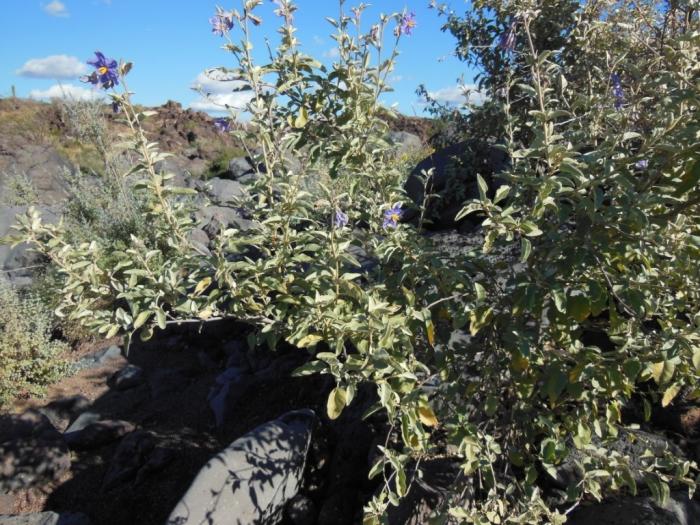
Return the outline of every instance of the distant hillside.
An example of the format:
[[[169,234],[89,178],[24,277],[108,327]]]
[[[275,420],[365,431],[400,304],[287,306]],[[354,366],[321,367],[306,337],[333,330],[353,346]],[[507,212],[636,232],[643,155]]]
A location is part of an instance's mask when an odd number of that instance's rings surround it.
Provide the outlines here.
[[[82,171],[100,173],[103,168],[101,158],[96,148],[80,135],[84,130],[76,129],[75,120],[82,121],[82,126],[90,128],[90,116],[85,114],[85,105],[66,104],[59,101],[43,102],[28,99],[0,98],[0,186],[10,175],[23,174],[35,183],[42,196],[52,200],[51,192],[56,190],[54,182],[43,179],[53,179],[57,164],[72,168],[79,167]],[[150,139],[159,143],[162,151],[174,154],[168,161],[168,168],[178,173],[188,172],[196,177],[209,176],[225,176],[230,159],[245,153],[231,136],[217,132],[213,117],[205,113],[183,108],[181,104],[170,101],[161,106],[149,108],[157,113],[145,120],[144,126]],[[432,133],[432,120],[401,115],[388,121],[392,131],[404,131],[417,135],[424,144]],[[92,105],[90,109],[105,118],[108,135],[117,140],[118,132],[125,129],[124,124],[118,123],[119,116],[112,113],[111,106]]]

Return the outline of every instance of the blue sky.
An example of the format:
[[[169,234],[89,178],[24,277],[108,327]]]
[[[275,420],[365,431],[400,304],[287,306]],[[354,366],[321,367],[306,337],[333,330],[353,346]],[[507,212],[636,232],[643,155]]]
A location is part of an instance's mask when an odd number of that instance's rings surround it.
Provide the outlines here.
[[[211,32],[208,20],[214,13],[216,1],[198,0],[3,0],[3,15],[0,19],[0,95],[8,96],[12,85],[16,86],[18,96],[40,98],[68,93],[74,96],[91,96],[88,86],[77,81],[84,61],[91,58],[94,50],[100,50],[108,56],[132,61],[135,66],[129,76],[129,86],[138,102],[148,105],[159,105],[168,100],[177,100],[187,107],[212,111],[214,107],[191,90],[191,86],[206,79],[200,75],[204,69],[221,65],[234,66],[231,55],[220,49],[223,40]],[[392,78],[395,91],[384,98],[386,104],[398,104],[398,109],[405,114],[420,114],[422,110],[414,90],[422,82],[443,101],[460,99],[459,76],[469,85],[475,74],[453,56],[454,38],[438,29],[444,21],[428,5],[430,0],[375,0],[363,17],[369,27],[381,12],[388,13],[405,9],[415,12],[418,25],[412,36],[403,39],[397,66]],[[332,62],[334,42],[329,36],[333,29],[323,17],[338,15],[337,0],[297,0],[298,10],[295,14],[295,23],[299,30],[297,35],[307,53],[327,62]],[[278,20],[273,13],[274,4],[266,0],[257,12],[263,17],[263,24],[257,28],[257,35],[275,38]],[[221,86],[205,84],[223,100],[232,99]],[[465,0],[452,0],[451,7],[461,13],[468,7]],[[242,0],[230,0],[219,3],[224,9],[239,8]],[[346,8],[360,3],[347,0]]]

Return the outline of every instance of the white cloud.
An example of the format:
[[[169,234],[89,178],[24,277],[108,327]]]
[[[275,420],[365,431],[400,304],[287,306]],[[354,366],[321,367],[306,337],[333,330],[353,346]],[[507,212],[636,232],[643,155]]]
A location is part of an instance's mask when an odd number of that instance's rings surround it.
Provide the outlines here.
[[[68,11],[65,5],[61,1],[57,0],[53,0],[48,4],[42,6],[45,12],[52,16],[59,17],[68,17],[69,15]]]
[[[191,87],[196,90],[209,96],[203,96],[191,103],[190,108],[203,111],[226,111],[226,106],[239,110],[243,109],[253,96],[250,91],[233,91],[245,85],[242,81],[227,79],[226,74],[215,71],[211,71],[207,73],[205,72],[199,74]]]
[[[233,89],[241,87],[244,83],[239,80],[233,80],[224,73],[216,70],[212,70],[200,73],[190,87],[195,90],[213,94],[222,94],[231,93]]]
[[[339,51],[337,47],[333,47],[323,53],[324,58],[338,58],[339,56]]]
[[[478,105],[483,103],[485,99],[485,95],[478,90],[477,86],[473,85],[459,85],[443,88],[436,91],[429,91],[429,96],[439,102],[444,104],[455,105],[462,105],[468,102],[472,104]]]
[[[56,84],[45,90],[32,90],[29,94],[29,98],[38,99],[49,99],[60,98],[76,100],[95,100],[103,97],[104,95],[99,91],[80,86],[69,84]]]
[[[69,79],[76,78],[85,73],[87,69],[87,65],[75,57],[66,55],[52,55],[44,58],[37,58],[29,60],[15,73],[20,76],[36,78]]]
[[[314,35],[312,38],[314,44],[319,45],[319,46],[324,44],[325,43],[324,39],[317,35]]]
[[[213,112],[222,112],[227,111],[227,106],[235,110],[243,110],[251,98],[250,92],[237,92],[239,93],[219,94],[213,94],[208,97],[203,97],[189,104],[191,109],[202,111]]]

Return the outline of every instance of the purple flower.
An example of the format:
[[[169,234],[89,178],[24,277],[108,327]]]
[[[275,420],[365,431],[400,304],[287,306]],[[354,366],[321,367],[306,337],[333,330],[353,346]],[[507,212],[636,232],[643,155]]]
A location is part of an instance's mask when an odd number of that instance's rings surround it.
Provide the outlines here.
[[[647,159],[644,159],[637,161],[634,165],[636,169],[641,170],[645,170],[647,169],[649,165],[649,161]]]
[[[106,58],[101,52],[97,51],[95,52],[96,60],[86,62],[96,68],[95,71],[90,75],[81,79],[85,82],[89,82],[95,85],[98,85],[104,89],[109,89],[119,84],[119,74],[117,61],[112,59]]]
[[[339,209],[335,213],[334,222],[333,220],[335,228],[342,228],[347,226],[349,220],[348,215]]]
[[[399,21],[399,25],[396,27],[395,32],[396,36],[403,35],[412,35],[413,30],[416,26],[415,15],[414,11],[409,13],[403,13]]]
[[[613,94],[615,98],[615,102],[614,105],[617,110],[621,109],[624,102],[624,93],[619,75],[616,73],[611,74],[612,89],[613,87]]]
[[[113,101],[111,105],[113,113],[115,114],[119,114],[121,111],[121,106],[119,102],[115,100],[116,101]]]
[[[396,203],[393,207],[389,209],[384,212],[383,228],[397,228],[398,223],[402,216],[402,210],[400,204]]]
[[[505,32],[500,35],[499,40],[497,47],[503,51],[507,53],[511,52],[514,50],[516,38],[515,30],[516,28],[516,22],[512,21]]]
[[[209,23],[211,24],[213,33],[218,34],[223,37],[227,33],[233,28],[233,16],[231,12],[226,12],[218,6],[217,9],[217,13],[213,17],[209,19]]]
[[[231,121],[226,118],[216,118],[213,123],[215,128],[221,133],[228,133],[231,129]]]

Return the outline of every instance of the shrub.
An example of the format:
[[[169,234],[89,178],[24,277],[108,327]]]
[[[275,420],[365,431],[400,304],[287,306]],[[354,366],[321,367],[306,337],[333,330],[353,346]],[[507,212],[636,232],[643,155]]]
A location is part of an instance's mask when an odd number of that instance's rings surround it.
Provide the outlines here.
[[[150,334],[170,320],[232,316],[257,324],[259,331],[249,342],[274,347],[280,339],[314,351],[315,359],[297,373],[330,373],[337,382],[327,401],[329,417],[338,417],[363,382],[373,382],[392,429],[401,435],[401,446],[386,447],[371,475],[382,475],[384,490],[366,507],[366,524],[378,523],[383,512],[405,495],[424,461],[446,444],[454,445],[472,497],[437,510],[442,516],[474,523],[560,523],[581,501],[621,490],[637,493],[642,478],[657,500],[667,499],[671,482],[693,488],[697,465],[669,453],[632,458],[613,449],[613,442],[631,426],[621,415],[633,398],[646,408],[669,405],[682,390],[697,398],[700,312],[698,158],[698,38],[682,17],[698,15],[683,4],[663,12],[650,3],[644,17],[626,4],[569,3],[549,15],[530,3],[477,2],[465,22],[459,53],[483,62],[488,103],[468,117],[465,134],[500,143],[513,161],[494,197],[477,173],[480,198],[465,204],[462,214],[483,213],[484,245],[459,252],[441,250],[419,228],[403,223],[405,166],[393,160],[379,101],[398,51],[384,49],[384,32],[393,30],[397,43],[413,29],[407,12],[385,16],[366,32],[361,31],[362,6],[333,21],[339,59],[329,68],[302,53],[292,23],[295,6],[287,0],[276,1],[282,42],[266,64],[254,63],[250,50],[251,28],[262,23],[255,12],[260,0],[246,0],[242,11],[219,11],[213,20],[238,66],[221,71],[251,92],[249,126],[235,132],[243,144],[258,144],[260,169],[248,201],[256,228],[222,230],[210,255],[198,253],[187,238],[192,222],[187,190],[169,186],[153,166],[163,157],[145,137],[139,123],[148,116],[131,105],[128,91],[112,94],[133,134],[131,148],[138,156],[128,187],[142,201],[149,235],[132,235],[127,249],[104,237],[74,243],[63,225],[45,225],[33,209],[17,224],[21,235],[51,259],[64,279],[59,310],[101,333]],[[568,457],[577,457],[583,475],[563,493],[547,491],[544,476]],[[90,80],[110,89],[123,80],[131,65],[114,63]],[[449,340],[455,328],[469,332],[462,345]],[[661,33],[648,26],[666,18],[670,30]],[[375,263],[363,267],[355,255],[360,252]],[[454,14],[449,23],[461,28]]]
[[[21,294],[10,285],[4,278],[0,275],[0,311],[4,312],[0,320],[0,406],[20,394],[38,395],[42,393],[45,386],[57,380],[67,369],[65,358],[68,347],[65,343],[51,339],[52,323],[52,315],[38,298]]]

